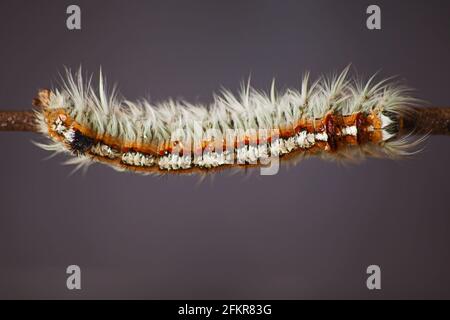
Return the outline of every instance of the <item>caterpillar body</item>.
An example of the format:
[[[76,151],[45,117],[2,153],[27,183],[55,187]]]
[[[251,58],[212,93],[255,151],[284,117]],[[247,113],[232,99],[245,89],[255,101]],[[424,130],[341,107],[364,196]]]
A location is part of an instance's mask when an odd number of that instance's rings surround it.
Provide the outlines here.
[[[182,101],[169,100],[155,105],[146,100],[131,102],[119,97],[113,92],[108,95],[101,72],[97,91],[89,82],[84,82],[80,70],[73,75],[69,70],[60,90],[41,90],[34,102],[39,131],[50,138],[50,142],[38,145],[49,151],[70,153],[75,156],[67,162],[80,168],[99,161],[119,170],[129,170],[145,173],[183,173],[202,172],[231,167],[267,166],[272,158],[289,159],[312,155],[319,155],[336,159],[386,155],[392,157],[410,154],[410,148],[419,142],[399,137],[402,117],[416,101],[409,94],[409,90],[386,79],[376,82],[374,75],[365,84],[348,78],[348,66],[338,75],[323,78],[311,83],[308,74],[304,76],[300,89],[289,89],[282,92],[276,90],[273,82],[269,93],[262,92],[243,84],[240,94],[235,95],[225,89],[220,95],[215,95],[212,103],[206,107]]]

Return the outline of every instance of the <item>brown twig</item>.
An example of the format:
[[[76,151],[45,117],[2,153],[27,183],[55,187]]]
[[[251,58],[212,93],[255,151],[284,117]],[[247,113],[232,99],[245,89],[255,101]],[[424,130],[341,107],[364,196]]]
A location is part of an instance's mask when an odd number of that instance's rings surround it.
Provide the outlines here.
[[[403,118],[403,122],[402,129],[406,131],[424,134],[429,133],[436,135],[450,135],[450,108],[430,107],[432,108],[415,108],[413,112],[408,116]]]
[[[0,131],[28,131],[37,132],[37,127],[35,115],[33,111],[0,111]]]
[[[436,135],[450,135],[450,108],[416,108],[412,114],[402,119],[401,128],[404,131],[413,131],[416,133],[430,133]],[[26,131],[37,132],[37,127],[35,115],[33,111],[0,111],[0,131]]]

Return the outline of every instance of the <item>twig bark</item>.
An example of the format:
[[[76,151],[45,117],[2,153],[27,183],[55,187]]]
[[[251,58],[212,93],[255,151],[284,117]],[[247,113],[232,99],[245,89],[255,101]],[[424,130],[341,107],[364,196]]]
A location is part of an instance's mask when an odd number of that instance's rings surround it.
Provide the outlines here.
[[[406,131],[412,131],[416,133],[430,133],[434,135],[450,135],[450,108],[430,107],[432,108],[416,108],[413,113],[412,113],[403,119],[403,124],[402,128]]]
[[[37,131],[37,127],[35,115],[33,111],[0,111],[0,131],[30,131],[35,132]]]

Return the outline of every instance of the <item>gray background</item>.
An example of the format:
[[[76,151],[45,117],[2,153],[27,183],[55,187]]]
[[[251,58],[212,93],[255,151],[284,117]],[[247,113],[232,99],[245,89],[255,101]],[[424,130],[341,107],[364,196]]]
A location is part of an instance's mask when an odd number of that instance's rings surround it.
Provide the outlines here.
[[[0,298],[148,298],[152,299],[241,298],[270,299],[331,298],[450,298],[450,281],[449,142],[449,137],[431,137],[424,152],[410,160],[396,161],[371,159],[358,165],[344,166],[311,158],[272,176],[219,174],[200,183],[198,177],[169,177],[159,178],[120,173],[99,165],[90,168],[87,175],[69,175],[71,167],[61,166],[62,156],[44,161],[48,153],[32,145],[29,141],[41,139],[33,133],[2,133],[0,165]],[[431,105],[441,106],[450,104],[450,36],[449,1],[375,1],[382,9],[382,31],[371,32],[365,26],[367,1],[76,1],[82,8],[82,31],[69,32],[65,25],[67,1],[1,1],[0,5],[0,100],[2,109],[27,108],[39,88],[52,86],[64,65],[75,68],[81,63],[88,72],[97,72],[101,64],[111,84],[117,82],[123,95],[132,99],[146,96],[158,101],[171,96],[207,103],[222,86],[236,90],[240,82],[251,74],[254,87],[267,89],[273,76],[281,88],[298,86],[302,72],[308,69],[315,75],[341,69],[350,62],[366,77],[379,70],[383,76],[398,75]],[[82,291],[67,291],[65,268],[72,263],[82,267]],[[365,269],[372,263],[382,267],[382,291],[367,291]]]

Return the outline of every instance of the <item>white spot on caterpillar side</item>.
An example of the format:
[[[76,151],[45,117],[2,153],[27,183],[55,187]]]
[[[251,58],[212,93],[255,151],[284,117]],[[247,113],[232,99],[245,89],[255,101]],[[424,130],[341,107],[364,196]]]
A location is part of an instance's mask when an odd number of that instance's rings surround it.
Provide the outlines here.
[[[291,137],[287,139],[285,143],[286,148],[288,152],[290,152],[298,147],[297,146],[295,139],[296,141],[295,137]]]
[[[75,135],[75,131],[71,128],[63,132],[63,134],[65,138],[68,142],[73,142]]]
[[[354,124],[354,126],[350,126],[344,127],[342,129],[342,135],[349,135],[356,136],[357,134],[357,128]]]
[[[110,158],[111,159],[118,157],[119,153],[107,145],[100,143],[98,143],[92,147],[90,151],[92,153],[96,155],[97,155]]]
[[[51,128],[59,134],[63,134],[67,129],[64,125],[63,121],[65,121],[65,116],[63,117],[60,115],[55,121],[52,126],[53,127]]]
[[[388,117],[384,115],[382,114],[384,113],[380,113],[381,125],[382,128],[384,128],[388,126],[394,122]]]
[[[323,133],[318,133],[315,135],[315,139],[321,141],[326,141],[328,140],[328,136],[326,132],[321,132]]]
[[[171,170],[183,169],[187,169],[191,167],[191,156],[189,155],[184,156],[180,156],[176,154],[169,154],[159,158],[158,163],[160,169]]]
[[[315,141],[315,138],[314,134],[310,133],[307,133],[307,131],[302,131],[297,134],[297,143],[300,148],[305,148],[303,149],[309,148],[314,145]]]
[[[145,155],[141,153],[137,152],[126,152],[128,153],[123,153],[121,157],[121,161],[126,164],[134,166],[142,166],[140,167],[147,166],[152,166],[154,163],[154,157],[149,155]]]

